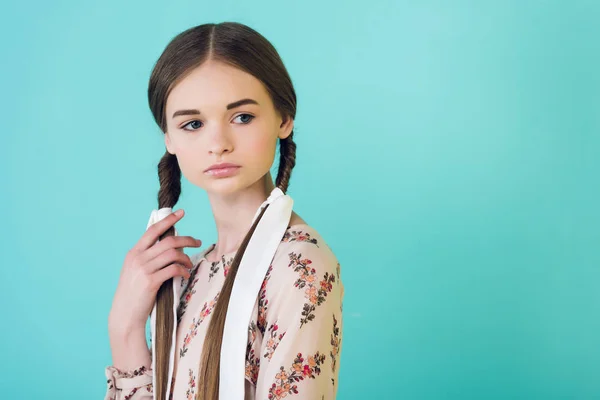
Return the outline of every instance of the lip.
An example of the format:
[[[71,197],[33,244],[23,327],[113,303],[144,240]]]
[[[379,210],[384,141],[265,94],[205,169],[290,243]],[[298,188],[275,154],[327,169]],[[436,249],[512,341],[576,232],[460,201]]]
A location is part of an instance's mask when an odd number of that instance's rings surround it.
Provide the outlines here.
[[[220,164],[216,164],[208,168],[205,172],[208,175],[215,177],[226,177],[234,175],[238,172],[241,167],[239,165],[228,163],[224,163]]]
[[[204,172],[208,172],[212,170],[219,169],[235,168],[239,168],[240,166],[235,164],[229,163],[222,163],[218,164],[215,164],[206,169]]]

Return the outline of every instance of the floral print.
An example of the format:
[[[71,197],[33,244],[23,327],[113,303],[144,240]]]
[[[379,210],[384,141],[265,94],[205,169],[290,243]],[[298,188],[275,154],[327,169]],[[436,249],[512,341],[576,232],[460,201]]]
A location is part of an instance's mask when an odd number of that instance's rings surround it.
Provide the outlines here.
[[[190,367],[189,372],[188,388],[186,392],[186,396],[187,400],[194,400],[195,398],[196,383],[196,379],[194,375],[193,371]]]
[[[257,383],[260,365],[260,358],[255,355],[254,349],[250,348],[247,353],[246,362],[245,377],[254,385],[258,384]]]
[[[244,372],[250,399],[314,399],[333,400],[336,396],[342,346],[342,303],[344,290],[341,279],[340,263],[315,229],[305,224],[288,227],[272,260],[258,293],[247,331],[246,363]],[[176,340],[177,351],[169,399],[194,399],[198,382],[198,369],[206,333],[223,285],[236,253],[223,254],[218,261],[210,262],[205,256],[215,245],[192,257],[194,268],[189,279],[180,286],[184,289],[178,304]],[[152,400],[152,372],[144,368],[126,374],[107,366],[107,392],[105,400]],[[116,378],[129,388],[124,390],[116,388]]]
[[[138,368],[130,371],[122,371],[112,366],[105,368],[105,372],[107,379],[107,390],[105,400],[129,399],[133,399],[136,394],[140,395],[144,393],[152,393],[152,374],[144,365]],[[117,379],[135,379],[141,382],[140,386],[129,389],[124,392],[122,388],[116,386]]]
[[[290,369],[286,371],[283,366],[280,367],[280,371],[275,375],[275,381],[269,390],[268,400],[280,399],[285,397],[289,394],[299,394],[298,386],[294,383],[310,378],[315,379],[315,377],[321,373],[320,365],[324,362],[326,356],[317,352],[313,356],[309,356],[307,360],[303,358],[302,353],[298,353]]]
[[[268,301],[266,293],[266,287],[268,282],[270,278],[273,267],[271,264],[268,269],[259,292],[258,305],[258,311],[257,326],[262,335],[264,335],[266,327],[266,314],[268,306]]]
[[[330,343],[332,347],[331,348],[330,354],[332,362],[331,361],[332,368],[331,366],[332,373],[336,373],[337,358],[341,344],[341,340],[339,336],[340,334],[340,329],[338,326],[338,321],[333,313],[333,331],[331,335],[331,339]]]
[[[198,330],[199,326],[212,311],[219,297],[219,293],[218,292],[214,299],[209,302],[204,304],[197,319],[194,317],[189,327],[189,330],[184,339],[184,341],[179,353],[180,358],[184,357],[188,350],[188,347],[193,338],[196,337]]]
[[[228,261],[225,261],[225,257],[223,255],[221,259],[221,260],[213,262],[211,264],[209,276],[209,281],[212,279],[219,270],[221,266],[222,263],[223,265],[223,269],[224,277],[226,277],[231,267],[234,257],[230,257]]]
[[[266,347],[266,353],[263,355],[270,360],[279,343],[283,338],[285,336],[285,332],[281,333],[277,333],[279,328],[277,324],[271,324],[268,330],[269,332],[269,336],[267,340]]]
[[[217,262],[211,262],[211,264],[209,276],[209,282],[215,274],[219,271],[220,267],[220,261],[215,261]]]
[[[301,254],[289,253],[290,261],[288,266],[293,268],[300,276],[296,281],[294,286],[300,289],[307,288],[304,292],[306,298],[310,301],[304,304],[302,314],[301,323],[300,327],[315,318],[314,310],[324,302],[327,295],[332,289],[335,277],[328,272],[325,273],[323,279],[316,285],[316,269],[309,266],[313,261],[307,258],[302,259]]]
[[[232,256],[232,258],[228,260],[230,261],[224,262],[223,273],[224,271],[224,277],[228,277],[227,276],[230,269],[234,258]]]
[[[310,233],[301,230],[295,231],[297,230],[288,230],[284,235],[282,241],[285,242],[308,242],[317,245],[317,239],[311,237]]]
[[[258,336],[256,323],[253,321],[251,321],[248,328],[248,339],[246,353],[246,363],[245,376],[252,384],[256,385],[257,381],[260,363],[260,358],[255,355],[254,345],[255,345]]]
[[[199,277],[197,276],[198,268],[197,266],[190,274],[189,282],[191,282],[186,288],[182,294],[177,312],[177,322],[179,323],[183,314],[186,310],[189,303],[192,297],[196,293],[195,286],[198,281]]]

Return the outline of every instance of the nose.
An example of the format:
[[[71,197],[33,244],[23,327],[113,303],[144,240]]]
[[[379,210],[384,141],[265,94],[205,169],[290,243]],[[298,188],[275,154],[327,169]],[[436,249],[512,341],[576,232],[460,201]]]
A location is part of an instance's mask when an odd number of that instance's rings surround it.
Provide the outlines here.
[[[226,129],[217,128],[210,135],[210,140],[208,148],[209,154],[213,154],[218,156],[226,152],[231,152],[233,149],[233,144]]]

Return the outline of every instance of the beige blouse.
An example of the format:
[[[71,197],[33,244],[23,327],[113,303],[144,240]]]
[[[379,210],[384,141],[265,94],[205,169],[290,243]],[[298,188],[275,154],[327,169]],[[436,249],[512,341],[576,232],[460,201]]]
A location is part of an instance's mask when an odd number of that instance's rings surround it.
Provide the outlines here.
[[[340,264],[330,248],[316,230],[304,223],[288,227],[277,249],[255,303],[251,321],[248,327],[246,363],[246,399],[279,399],[289,396],[299,399],[336,399],[342,336],[342,305],[344,290],[340,275]],[[223,255],[219,261],[209,262],[205,256],[215,248],[214,244],[191,257],[194,268],[189,279],[181,281],[183,290],[178,308],[176,353],[170,400],[195,399],[198,371],[205,334],[221,289],[236,251]],[[105,370],[107,385],[105,400],[125,400],[153,399],[152,372],[144,367],[131,371],[120,371],[110,365]]]

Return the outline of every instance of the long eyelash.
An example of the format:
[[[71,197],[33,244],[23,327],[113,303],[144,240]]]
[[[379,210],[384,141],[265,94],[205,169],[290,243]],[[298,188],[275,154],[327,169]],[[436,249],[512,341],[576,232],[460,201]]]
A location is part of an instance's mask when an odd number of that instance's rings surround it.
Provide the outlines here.
[[[243,115],[245,115],[251,117],[248,122],[244,123],[241,124],[243,125],[247,125],[253,121],[256,117],[250,114],[244,113],[238,115],[234,118],[237,118]],[[188,131],[190,131],[189,129],[185,129],[187,126],[193,122],[197,121],[202,122],[199,120],[193,120],[181,126],[181,129]]]

